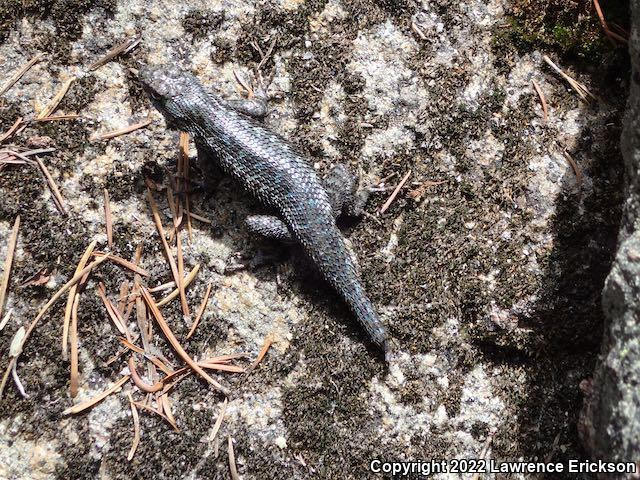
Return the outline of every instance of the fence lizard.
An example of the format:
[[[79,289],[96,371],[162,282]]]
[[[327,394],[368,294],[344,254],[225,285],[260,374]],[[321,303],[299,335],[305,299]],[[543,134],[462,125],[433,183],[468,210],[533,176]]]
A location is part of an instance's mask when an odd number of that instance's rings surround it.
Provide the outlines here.
[[[355,195],[357,182],[344,165],[337,165],[323,184],[306,159],[295,150],[284,138],[269,130],[256,118],[266,114],[266,109],[256,100],[227,101],[205,90],[201,83],[192,75],[172,66],[162,67],[143,67],[138,72],[138,77],[155,107],[162,113],[169,128],[188,132],[195,140],[199,162],[217,167],[240,183],[242,187],[266,206],[276,212],[278,216],[252,215],[245,220],[250,231],[267,237],[298,242],[319,270],[324,279],[330,284],[349,307],[374,344],[384,351],[388,360],[389,348],[388,335],[362,285],[335,221],[336,217],[344,210],[351,214],[358,214],[367,199]]]

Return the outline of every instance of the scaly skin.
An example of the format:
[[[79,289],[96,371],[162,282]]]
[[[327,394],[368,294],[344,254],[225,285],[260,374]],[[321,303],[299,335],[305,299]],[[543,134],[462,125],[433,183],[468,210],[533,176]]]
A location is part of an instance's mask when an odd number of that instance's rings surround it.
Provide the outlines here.
[[[195,77],[174,67],[145,67],[138,72],[138,76],[154,105],[163,115],[169,127],[190,133],[198,146],[199,154],[214,158],[222,170],[231,176],[266,206],[276,211],[295,240],[300,243],[326,280],[344,300],[372,341],[387,354],[389,346],[387,333],[358,277],[354,264],[344,245],[344,241],[337,227],[328,194],[308,162],[281,137],[265,128],[261,123],[231,108],[222,99],[206,91]]]

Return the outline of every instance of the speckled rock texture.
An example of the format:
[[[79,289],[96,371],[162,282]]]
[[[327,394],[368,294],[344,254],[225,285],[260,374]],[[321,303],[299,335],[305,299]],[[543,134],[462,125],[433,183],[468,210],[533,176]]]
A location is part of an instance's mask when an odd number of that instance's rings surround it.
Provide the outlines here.
[[[592,381],[586,384],[587,396],[580,427],[582,437],[593,458],[621,461],[640,460],[640,354],[640,124],[640,2],[634,1],[631,5],[634,27],[631,34],[629,46],[632,69],[632,79],[621,142],[625,168],[625,203],[618,241],[619,245],[612,269],[606,280],[603,292],[603,304],[606,320],[602,352]]]
[[[161,189],[172,182],[180,135],[168,130],[129,70],[141,64],[173,63],[193,72],[206,87],[231,100],[241,95],[234,74],[253,83],[260,64],[271,98],[266,124],[292,142],[323,177],[335,163],[346,163],[385,189],[374,193],[361,220],[341,219],[345,238],[356,257],[363,282],[396,347],[388,366],[375,355],[349,313],[296,249],[251,237],[243,225],[246,215],[265,212],[226,178],[211,192],[192,192],[190,207],[211,224],[194,219],[192,240],[182,231],[185,270],[201,269],[185,295],[193,315],[184,317],[177,299],[162,308],[165,318],[190,355],[199,358],[248,351],[247,367],[270,334],[275,343],[251,375],[217,375],[232,391],[218,435],[210,438],[225,399],[193,374],[178,383],[168,395],[179,433],[158,416],[140,409],[141,441],[132,459],[133,423],[128,397],[141,402],[147,397],[131,382],[86,413],[64,417],[63,410],[104,390],[128,371],[128,354],[112,359],[123,347],[95,289],[101,281],[114,304],[131,274],[108,261],[94,274],[79,297],[79,395],[73,400],[69,393],[70,363],[60,354],[64,300],[56,304],[33,332],[16,367],[29,398],[23,398],[11,378],[0,404],[0,479],[229,479],[227,440],[233,437],[238,471],[243,480],[381,478],[369,471],[371,460],[421,460],[477,457],[563,461],[587,458],[577,433],[584,380],[591,377],[602,341],[602,288],[614,258],[624,196],[619,138],[629,79],[625,47],[613,48],[603,35],[591,1],[559,2],[567,23],[589,24],[589,45],[598,44],[598,58],[576,56],[556,44],[536,42],[516,23],[535,2],[498,0],[260,0],[178,1],[125,0],[11,0],[0,3],[0,84],[38,52],[46,56],[0,99],[0,133],[20,117],[31,120],[72,76],[77,77],[55,114],[81,114],[81,121],[32,122],[10,141],[21,146],[45,144],[57,150],[41,156],[59,187],[69,214],[61,217],[38,170],[10,164],[0,170],[0,266],[6,257],[8,236],[18,213],[21,224],[6,306],[14,312],[0,334],[0,368],[4,371],[12,337],[72,275],[86,246],[95,238],[101,251],[107,249],[102,192],[108,189],[114,222],[112,252],[129,260],[142,244],[141,266],[150,273],[143,283],[152,288],[173,280],[146,199],[146,179]],[[600,98],[586,103],[542,60],[545,54]],[[92,72],[87,67],[133,34],[142,37],[138,47]],[[183,364],[154,324],[152,348],[176,368]],[[149,127],[105,141],[95,136],[150,118]],[[153,193],[165,229],[173,222],[165,190]],[[212,294],[195,334],[185,340],[209,282]],[[379,211],[395,187],[409,171],[408,182],[385,213]],[[191,144],[191,178],[203,179]],[[535,80],[546,98],[547,115],[531,83]],[[139,372],[151,383],[145,360],[138,355]],[[550,17],[539,28],[558,33]],[[225,267],[245,263],[242,271]],[[135,318],[128,327],[138,334]]]

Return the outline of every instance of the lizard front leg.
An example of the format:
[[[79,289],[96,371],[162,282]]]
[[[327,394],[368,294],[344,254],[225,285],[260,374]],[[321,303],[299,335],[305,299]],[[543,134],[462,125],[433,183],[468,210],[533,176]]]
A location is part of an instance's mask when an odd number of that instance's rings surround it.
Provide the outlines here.
[[[210,193],[214,192],[223,177],[224,177],[224,173],[218,164],[216,152],[207,146],[206,142],[199,140],[196,136],[195,142],[197,153],[197,159],[198,165],[203,174],[203,186],[206,191]]]
[[[293,241],[293,237],[287,225],[277,217],[268,215],[250,215],[245,220],[245,224],[250,231],[263,237],[288,243]]]

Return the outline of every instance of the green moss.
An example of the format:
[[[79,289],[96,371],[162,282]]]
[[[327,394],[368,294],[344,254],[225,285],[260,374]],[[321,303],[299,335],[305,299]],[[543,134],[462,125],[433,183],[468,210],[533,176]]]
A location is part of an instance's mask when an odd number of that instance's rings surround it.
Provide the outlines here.
[[[492,40],[493,48],[497,55],[505,61],[504,55],[517,52],[524,53],[533,49],[553,50],[566,59],[592,63],[597,63],[612,50],[597,16],[591,0],[580,0],[569,2],[562,0],[519,0],[511,3],[506,12],[507,24],[496,29]],[[616,0],[603,5],[605,15],[609,24],[616,23],[623,26],[628,26],[629,0]]]

